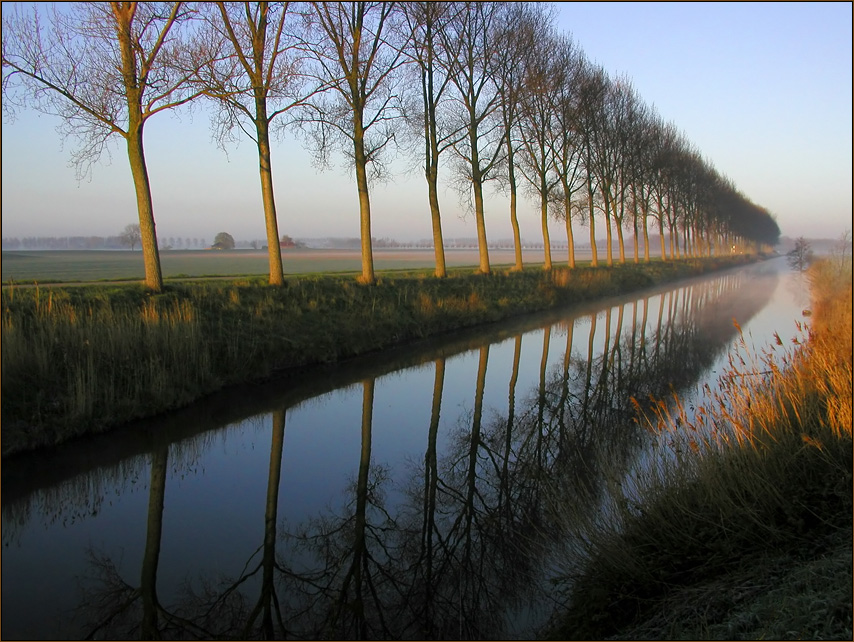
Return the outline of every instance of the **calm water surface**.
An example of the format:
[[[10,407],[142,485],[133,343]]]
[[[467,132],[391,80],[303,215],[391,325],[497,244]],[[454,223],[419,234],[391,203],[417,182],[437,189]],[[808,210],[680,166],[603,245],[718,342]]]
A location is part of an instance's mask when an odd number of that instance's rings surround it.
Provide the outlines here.
[[[585,503],[583,510],[599,510],[603,470],[628,470],[642,458],[649,435],[635,424],[630,397],[665,396],[673,386],[689,401],[720,372],[741,325],[746,341],[762,347],[776,331],[788,342],[808,301],[806,285],[778,259],[667,288],[451,336],[267,384],[220,394],[173,415],[44,454],[14,458],[2,466],[2,632],[4,639],[167,637],[171,638],[252,637],[440,639],[527,638],[546,621],[560,599],[551,586],[561,534],[551,513],[554,498]]]

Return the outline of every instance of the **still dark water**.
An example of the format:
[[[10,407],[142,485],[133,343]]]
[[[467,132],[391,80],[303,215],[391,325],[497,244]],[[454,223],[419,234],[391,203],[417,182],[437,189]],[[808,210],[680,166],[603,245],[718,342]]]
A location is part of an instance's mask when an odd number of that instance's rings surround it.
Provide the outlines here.
[[[531,638],[561,601],[550,582],[560,564],[560,529],[553,513],[555,499],[590,502],[583,510],[599,510],[603,470],[627,470],[642,458],[649,436],[634,423],[630,397],[665,396],[673,385],[689,401],[721,370],[741,324],[746,341],[762,347],[776,331],[787,342],[809,300],[804,282],[778,259],[672,287],[446,337],[265,385],[220,394],[176,414],[45,454],[15,458],[2,466],[2,634],[4,639],[168,637],[173,638],[249,637],[437,639]]]

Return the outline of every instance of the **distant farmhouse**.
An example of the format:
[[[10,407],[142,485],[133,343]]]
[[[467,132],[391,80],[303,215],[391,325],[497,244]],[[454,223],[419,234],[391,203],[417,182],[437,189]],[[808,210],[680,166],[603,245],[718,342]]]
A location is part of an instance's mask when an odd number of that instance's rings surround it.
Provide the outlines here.
[[[297,244],[294,239],[287,235],[283,235],[279,243],[280,249],[289,249],[296,248]]]

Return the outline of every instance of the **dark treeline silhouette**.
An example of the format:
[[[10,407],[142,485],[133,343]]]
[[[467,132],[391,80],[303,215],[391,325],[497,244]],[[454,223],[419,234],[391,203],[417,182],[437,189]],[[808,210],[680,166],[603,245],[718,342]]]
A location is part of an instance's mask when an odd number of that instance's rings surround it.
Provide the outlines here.
[[[736,336],[733,315],[745,322],[761,309],[773,288],[763,289],[764,296],[747,293],[745,272],[734,273],[650,295],[543,327],[523,346],[522,333],[509,335],[513,356],[509,370],[490,374],[506,382],[506,407],[486,407],[485,391],[492,344],[483,344],[471,353],[476,363],[470,409],[451,420],[449,432],[440,439],[440,416],[453,410],[444,407],[447,356],[431,356],[433,395],[429,410],[423,417],[424,454],[391,477],[391,468],[373,457],[375,391],[381,375],[364,372],[354,384],[360,392],[362,412],[351,415],[349,429],[358,430],[360,447],[352,452],[355,471],[343,504],[296,523],[285,523],[279,512],[280,499],[299,490],[280,487],[289,403],[268,414],[272,437],[263,514],[263,534],[238,575],[188,578],[181,589],[157,586],[159,555],[165,520],[181,518],[168,510],[167,468],[197,467],[203,460],[199,448],[210,448],[218,439],[202,437],[198,446],[155,444],[138,464],[122,464],[144,478],[149,469],[147,526],[138,573],[120,572],[117,561],[102,551],[91,551],[90,571],[78,610],[84,635],[182,639],[294,637],[304,639],[490,639],[518,636],[511,613],[551,600],[546,568],[549,548],[564,538],[554,507],[570,501],[579,513],[600,511],[608,502],[608,478],[634,465],[650,435],[636,424],[633,400],[666,395],[674,384],[691,387]],[[67,510],[89,513],[94,483],[82,480],[67,487],[81,496],[45,495],[41,502],[54,517]],[[4,545],[15,539],[15,506],[4,506]],[[518,383],[521,363],[539,363],[538,376],[523,390]],[[168,604],[162,604],[158,593],[169,594]]]
[[[391,147],[405,147],[425,170],[438,278],[446,275],[436,180],[443,163],[466,208],[475,213],[480,273],[490,273],[483,193],[491,184],[509,194],[517,270],[522,267],[516,207],[519,188],[537,201],[541,213],[545,269],[552,267],[548,226],[549,217],[565,222],[570,267],[575,267],[573,222],[589,228],[595,266],[600,261],[595,247],[596,229],[605,229],[607,265],[629,260],[623,233],[630,229],[635,239],[631,261],[650,261],[651,245],[646,241],[641,257],[638,239],[648,240],[650,227],[659,234],[662,260],[760,250],[777,243],[780,231],[770,212],[752,202],[671,123],[665,122],[638,94],[627,77],[614,78],[588,58],[570,36],[558,32],[549,4],[501,2],[250,2],[241,7],[227,3],[67,3],[61,11],[19,6],[3,13],[3,94],[6,113],[25,106],[61,116],[63,132],[81,143],[71,159],[86,174],[112,134],[125,139],[137,200],[147,287],[162,290],[155,221],[143,143],[144,124],[155,114],[201,100],[213,101],[213,127],[222,145],[242,131],[258,146],[262,198],[272,284],[283,283],[271,155],[271,135],[295,127],[324,167],[336,150],[353,164],[360,209],[361,282],[374,283],[370,198],[372,181],[390,178],[387,160]]]
[[[2,239],[2,246],[4,250],[30,249],[69,250],[116,249],[125,249],[126,245],[120,236],[103,237],[99,236],[74,236],[72,237],[8,237]]]
[[[37,237],[3,237],[1,247],[5,250],[71,250],[132,249],[121,235],[104,237],[94,236]],[[197,238],[171,237],[161,237],[160,241],[162,249],[204,249],[208,247],[204,239]],[[256,242],[242,241],[238,243],[238,247],[252,247],[252,243],[259,244]]]

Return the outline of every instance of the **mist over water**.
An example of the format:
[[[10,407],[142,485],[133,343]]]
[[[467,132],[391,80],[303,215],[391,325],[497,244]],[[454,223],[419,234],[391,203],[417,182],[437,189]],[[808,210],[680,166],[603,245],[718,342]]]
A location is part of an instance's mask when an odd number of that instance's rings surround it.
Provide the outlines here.
[[[574,502],[582,512],[602,510],[604,471],[627,471],[643,459],[650,435],[636,424],[631,398],[663,397],[673,389],[694,400],[721,370],[741,327],[746,344],[765,345],[776,332],[789,343],[808,301],[806,285],[780,259],[657,290],[460,333],[257,386],[222,393],[175,414],[48,452],[13,458],[2,467],[2,630],[8,638],[164,636],[174,638],[289,636],[306,638],[469,639],[526,637],[545,621],[559,601],[548,583],[563,536],[553,511],[558,502]]]

